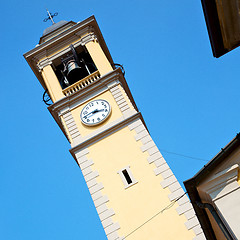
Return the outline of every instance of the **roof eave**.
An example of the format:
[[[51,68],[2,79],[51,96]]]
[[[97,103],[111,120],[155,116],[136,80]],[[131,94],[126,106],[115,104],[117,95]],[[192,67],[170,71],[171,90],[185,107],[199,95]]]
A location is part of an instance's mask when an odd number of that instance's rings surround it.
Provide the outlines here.
[[[90,17],[78,23],[72,27],[61,33],[57,36],[37,46],[24,54],[23,55],[26,60],[34,73],[40,82],[44,89],[46,89],[46,87],[43,79],[39,71],[36,67],[32,60],[35,56],[49,48],[59,42],[64,40],[65,38],[69,37],[70,34],[73,34],[78,31],[90,25],[93,26],[99,42],[107,58],[111,65],[113,65],[113,60],[101,32],[96,20],[94,16],[90,16]]]

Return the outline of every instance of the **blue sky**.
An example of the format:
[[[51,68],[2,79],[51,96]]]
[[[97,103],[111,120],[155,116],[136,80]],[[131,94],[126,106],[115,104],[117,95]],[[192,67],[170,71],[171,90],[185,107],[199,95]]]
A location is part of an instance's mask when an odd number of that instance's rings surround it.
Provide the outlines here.
[[[54,21],[67,20],[80,21],[94,14],[115,62],[123,64],[126,72],[125,76],[137,104],[145,120],[151,135],[167,161],[181,184],[196,173],[206,162],[167,153],[172,152],[209,160],[239,132],[239,85],[239,48],[216,60],[212,54],[200,0],[172,1],[138,1],[134,0],[130,1],[67,1],[20,1],[10,0],[2,3],[1,20],[1,92],[0,96],[1,106],[1,128],[0,195],[0,238],[7,240],[45,240],[106,239],[80,170],[68,151],[70,146],[42,101],[43,90],[22,55],[36,45],[43,32],[52,23],[43,21],[46,16],[46,6],[52,13],[59,12]]]

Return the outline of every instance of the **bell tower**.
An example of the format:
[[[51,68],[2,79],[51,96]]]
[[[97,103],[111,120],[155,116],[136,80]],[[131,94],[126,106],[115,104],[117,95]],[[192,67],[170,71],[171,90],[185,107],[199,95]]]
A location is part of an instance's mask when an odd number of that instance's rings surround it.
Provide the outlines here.
[[[172,240],[205,239],[191,204],[177,180],[152,139],[141,114],[136,105],[123,74],[122,69],[116,68],[94,16],[92,16],[82,22],[62,21],[55,23],[44,31],[39,43],[35,48],[23,55],[43,87],[48,94],[52,102],[48,109],[71,145],[70,152],[81,170],[108,239],[113,240],[127,239],[132,240],[157,240],[161,239]]]

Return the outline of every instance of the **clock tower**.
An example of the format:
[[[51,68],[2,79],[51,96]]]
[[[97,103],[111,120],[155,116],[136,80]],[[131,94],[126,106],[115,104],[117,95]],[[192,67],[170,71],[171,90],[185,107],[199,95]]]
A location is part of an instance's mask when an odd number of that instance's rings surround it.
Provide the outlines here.
[[[157,240],[161,239],[172,240],[205,239],[202,231],[191,204],[177,180],[152,139],[141,114],[136,105],[121,68],[116,68],[95,18],[92,16],[82,22],[62,21],[55,23],[45,30],[37,46],[23,55],[53,103],[48,108],[51,114],[71,145],[70,152],[80,168],[88,187],[106,235],[109,240]]]

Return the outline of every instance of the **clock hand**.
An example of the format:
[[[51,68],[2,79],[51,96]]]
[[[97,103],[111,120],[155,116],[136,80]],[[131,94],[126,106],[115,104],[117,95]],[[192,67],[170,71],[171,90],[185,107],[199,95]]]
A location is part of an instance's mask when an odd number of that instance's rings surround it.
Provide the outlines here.
[[[98,109],[94,111],[99,112],[104,111],[104,109],[99,109],[101,110]]]
[[[93,111],[92,114],[93,114],[100,112],[105,110],[103,109],[99,109],[101,110],[97,109]]]
[[[85,120],[89,115],[92,115],[98,112],[104,111],[104,109],[100,109],[99,111],[99,109],[95,109],[95,110],[91,112],[84,116]]]
[[[89,115],[94,114],[96,110],[93,111],[84,116],[83,118],[87,118]]]

